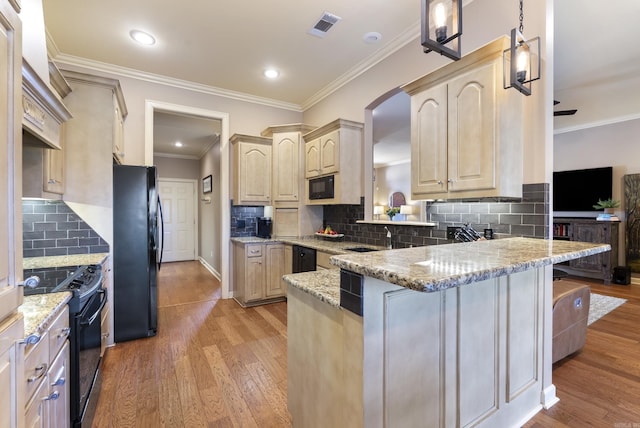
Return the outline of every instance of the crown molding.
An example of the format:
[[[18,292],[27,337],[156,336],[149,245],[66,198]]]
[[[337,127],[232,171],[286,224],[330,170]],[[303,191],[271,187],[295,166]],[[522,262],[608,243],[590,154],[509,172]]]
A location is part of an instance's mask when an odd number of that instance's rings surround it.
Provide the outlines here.
[[[158,152],[154,151],[153,156],[156,157],[168,158],[179,159],[190,160],[194,160],[199,161],[202,157],[201,155],[200,157],[193,155],[184,155],[169,153],[162,152]]]
[[[61,64],[80,67],[97,72],[107,73],[134,79],[192,91],[260,105],[298,112],[303,112],[300,105],[229,90],[169,77],[141,71],[124,67],[83,58],[65,54],[59,54],[53,59],[57,64]]]
[[[553,134],[556,135],[582,130],[604,126],[628,121],[640,119],[640,113],[635,114],[607,119],[599,121],[590,122],[577,125],[554,129]]]
[[[394,53],[419,37],[421,30],[421,23],[419,20],[402,33],[388,43],[375,53],[364,60],[339,77],[302,103],[303,112],[312,107],[342,87],[358,77]]]

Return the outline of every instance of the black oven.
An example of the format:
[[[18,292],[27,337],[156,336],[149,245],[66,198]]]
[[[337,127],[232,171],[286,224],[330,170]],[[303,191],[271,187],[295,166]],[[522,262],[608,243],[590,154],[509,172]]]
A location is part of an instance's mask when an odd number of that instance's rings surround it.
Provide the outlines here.
[[[334,178],[333,174],[328,176],[313,178],[308,180],[309,200],[315,200],[330,199],[334,198]]]
[[[24,288],[25,295],[66,291],[72,292],[72,297],[68,304],[71,330],[69,335],[70,349],[69,381],[70,389],[70,427],[90,427],[94,414],[100,387],[101,335],[101,324],[102,314],[108,298],[106,289],[102,289],[103,281],[101,265],[85,265],[83,266],[73,266],[24,270],[24,277],[37,276],[38,280],[29,287]]]
[[[99,380],[100,373],[99,368],[101,360],[101,323],[102,313],[107,301],[107,289],[100,288],[92,294],[81,311],[71,316],[72,329],[78,333],[72,339],[75,343],[71,345],[71,358],[77,358],[76,363],[72,360],[70,365],[75,374],[77,381],[70,387],[78,389],[70,395],[75,398],[72,403],[72,414],[76,416],[74,423],[74,427],[91,427],[99,392]]]

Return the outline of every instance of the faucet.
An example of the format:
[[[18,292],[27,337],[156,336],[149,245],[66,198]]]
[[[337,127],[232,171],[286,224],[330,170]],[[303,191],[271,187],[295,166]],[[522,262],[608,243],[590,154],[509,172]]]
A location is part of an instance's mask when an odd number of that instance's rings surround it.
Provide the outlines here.
[[[385,225],[384,228],[386,231],[386,238],[385,245],[387,249],[392,249],[392,244],[391,233],[387,227]]]

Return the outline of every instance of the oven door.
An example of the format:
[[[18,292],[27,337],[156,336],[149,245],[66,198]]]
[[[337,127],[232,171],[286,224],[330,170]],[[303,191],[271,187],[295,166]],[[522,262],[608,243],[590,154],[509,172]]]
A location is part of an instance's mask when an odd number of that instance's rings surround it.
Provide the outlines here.
[[[77,316],[78,337],[77,335],[79,355],[78,357],[79,391],[79,400],[80,420],[85,424],[87,416],[92,419],[93,415],[87,415],[87,406],[92,390],[101,358],[100,354],[101,350],[101,313],[107,302],[107,290],[100,288],[97,292],[92,295],[83,309]]]

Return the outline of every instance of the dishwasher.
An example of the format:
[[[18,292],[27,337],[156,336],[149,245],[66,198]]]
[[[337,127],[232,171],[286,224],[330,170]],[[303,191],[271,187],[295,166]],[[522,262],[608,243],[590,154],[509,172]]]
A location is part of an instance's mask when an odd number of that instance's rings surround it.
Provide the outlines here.
[[[293,255],[292,260],[292,272],[297,273],[311,271],[316,271],[316,250],[308,247],[293,245],[292,248]]]

